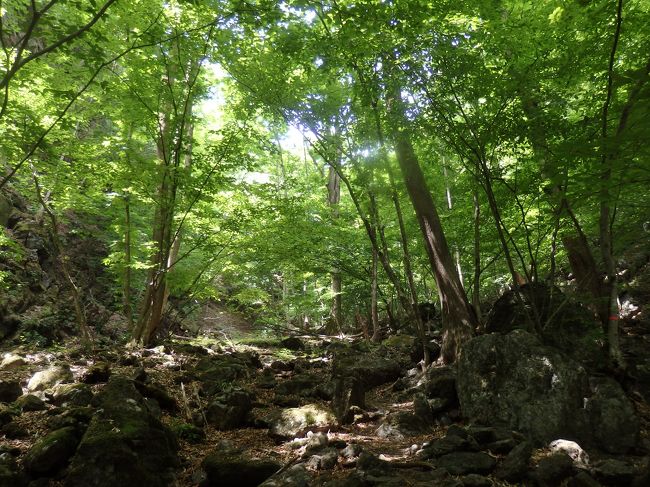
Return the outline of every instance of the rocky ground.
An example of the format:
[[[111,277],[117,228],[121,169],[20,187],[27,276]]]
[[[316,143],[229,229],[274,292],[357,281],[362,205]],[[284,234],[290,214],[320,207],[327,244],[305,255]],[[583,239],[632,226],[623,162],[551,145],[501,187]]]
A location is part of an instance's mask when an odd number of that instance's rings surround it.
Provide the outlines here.
[[[631,401],[616,380],[590,375],[567,356],[547,346],[525,331],[518,330],[504,335],[492,334],[474,339],[457,368],[435,366],[423,373],[417,365],[420,357],[411,337],[396,336],[376,348],[363,342],[293,337],[285,340],[235,345],[212,340],[173,339],[153,349],[137,351],[103,348],[86,355],[73,344],[46,352],[15,348],[5,354],[0,367],[0,424],[3,437],[0,449],[0,485],[59,486],[73,487],[129,485],[228,486],[376,486],[603,485],[650,485],[644,390],[633,390]]]

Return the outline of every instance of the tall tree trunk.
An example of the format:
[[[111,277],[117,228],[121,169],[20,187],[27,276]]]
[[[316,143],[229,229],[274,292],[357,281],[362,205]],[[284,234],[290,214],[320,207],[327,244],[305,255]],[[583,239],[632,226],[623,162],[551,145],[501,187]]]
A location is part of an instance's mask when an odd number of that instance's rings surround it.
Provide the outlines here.
[[[331,272],[331,287],[332,299],[328,324],[328,332],[331,334],[342,331],[342,276],[340,271],[336,265],[333,265]],[[331,165],[328,172],[328,182],[327,186],[328,194],[328,205],[330,206],[332,218],[336,220],[339,216],[340,190],[340,177]]]
[[[377,278],[378,258],[378,254],[377,250],[373,248],[372,253],[371,276],[371,318],[373,333],[371,340],[378,343],[381,339],[381,333],[379,324],[378,309],[378,282]]]
[[[133,330],[133,315],[131,305],[131,269],[132,265],[131,244],[131,228],[130,205],[130,197],[128,193],[124,197],[125,219],[124,242],[124,250],[125,254],[124,265],[123,288],[123,312],[127,319],[129,330]]]
[[[456,270],[440,221],[439,217],[414,150],[406,133],[397,127],[393,133],[396,143],[396,154],[417,219],[424,238],[425,246],[431,267],[435,276],[442,310],[442,316],[444,328],[442,358],[447,363],[453,362],[459,354],[463,343],[469,339],[478,323],[473,310],[468,301]]]
[[[474,260],[474,280],[472,292],[472,302],[476,315],[479,326],[482,321],[482,313],[480,303],[480,285],[481,265],[480,242],[480,206],[478,190],[475,188],[473,192],[474,216],[474,246],[473,250]]]

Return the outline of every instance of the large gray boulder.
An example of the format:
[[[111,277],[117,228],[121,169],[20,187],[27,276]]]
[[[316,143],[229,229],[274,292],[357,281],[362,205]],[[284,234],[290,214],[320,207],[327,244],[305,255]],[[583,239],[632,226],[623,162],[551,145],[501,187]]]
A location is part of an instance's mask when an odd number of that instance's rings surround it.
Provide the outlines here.
[[[516,330],[505,335],[493,334],[476,337],[466,344],[458,363],[457,387],[462,414],[474,422],[492,425],[506,425],[525,434],[534,443],[540,446],[561,438],[575,440],[586,446],[596,446],[610,452],[624,453],[637,443],[638,422],[632,405],[618,384],[610,379],[590,379],[581,365],[557,349],[542,344],[537,337],[523,330]]]
[[[476,337],[466,344],[458,363],[457,389],[463,415],[478,423],[487,424],[504,424],[527,435],[537,444],[544,444],[567,435],[582,436],[585,430],[584,398],[588,396],[589,387],[587,374],[580,365],[553,348],[542,345],[534,335],[521,330],[516,330],[506,335],[492,334]]]

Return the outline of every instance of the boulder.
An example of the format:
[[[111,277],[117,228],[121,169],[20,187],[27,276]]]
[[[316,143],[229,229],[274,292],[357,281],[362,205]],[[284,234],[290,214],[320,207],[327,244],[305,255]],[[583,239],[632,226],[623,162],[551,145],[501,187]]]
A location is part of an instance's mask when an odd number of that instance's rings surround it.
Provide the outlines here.
[[[73,381],[73,375],[68,365],[62,365],[60,366],[53,366],[47,369],[38,372],[32,376],[27,385],[27,389],[32,392],[46,390],[58,384],[65,383]]]
[[[614,454],[624,454],[636,445],[639,433],[639,423],[634,406],[628,398],[619,384],[611,378],[601,377],[589,380],[592,393],[586,404],[586,409],[594,439],[598,446],[607,452]]]
[[[532,476],[540,487],[554,487],[560,485],[562,482],[573,474],[573,460],[567,455],[563,453],[555,453],[540,460]]]
[[[0,402],[4,402],[9,403],[13,402],[20,397],[23,393],[22,388],[19,381],[15,380],[0,380]]]
[[[53,387],[46,393],[52,403],[58,406],[88,406],[91,402],[93,398],[93,393],[89,385],[78,383],[72,384],[59,384]]]
[[[275,388],[276,394],[283,395],[288,395],[313,396],[313,390],[322,380],[322,378],[312,374],[298,374],[293,377],[281,383]]]
[[[202,467],[206,474],[207,480],[204,487],[214,487],[236,485],[240,487],[256,487],[263,482],[281,468],[280,464],[271,460],[258,459],[254,459],[218,450],[209,454],[202,462]]]
[[[294,351],[304,350],[305,346],[304,342],[298,337],[288,337],[280,341],[280,346]]]
[[[44,401],[38,397],[32,394],[27,394],[22,396],[15,401],[15,406],[19,408],[22,412],[38,411],[45,410],[47,407]]]
[[[485,328],[488,333],[496,332],[506,334],[516,329],[520,329],[537,335],[543,343],[559,349],[583,363],[595,366],[602,364],[606,357],[600,343],[602,339],[602,330],[599,324],[594,320],[593,313],[580,304],[567,297],[557,287],[551,288],[541,283],[530,283],[520,286],[518,290],[509,290],[496,301],[487,316]],[[539,317],[536,325],[535,316]]]
[[[400,365],[395,361],[380,355],[369,353],[356,353],[352,354],[344,353],[337,353],[333,362],[333,375],[334,379],[341,377],[354,377],[360,380],[366,390],[390,382],[397,380],[400,376],[402,371]]]
[[[103,383],[107,382],[111,374],[111,372],[109,364],[105,362],[98,362],[89,367],[88,369],[82,376],[81,381],[87,384],[92,384]]]
[[[26,359],[19,355],[10,352],[4,355],[3,359],[0,363],[0,370],[11,370],[19,368],[27,363]]]
[[[36,477],[54,473],[67,466],[68,461],[74,453],[80,441],[81,436],[77,428],[71,427],[66,427],[53,431],[34,444],[25,457],[23,463],[27,472]]]
[[[584,370],[579,364],[552,347],[543,346],[537,337],[525,331],[516,330],[506,335],[492,334],[477,337],[467,342],[458,363],[457,389],[462,413],[466,417],[480,424],[493,425],[505,425],[523,433],[537,444],[543,445],[565,435],[579,439],[584,438],[588,441],[590,434],[583,405],[585,397],[589,395],[588,379]]]
[[[620,486],[629,486],[638,472],[632,465],[624,461],[616,459],[607,459],[596,464],[594,470],[597,479],[607,485]]]
[[[431,422],[418,415],[404,411],[400,411],[389,415],[375,432],[381,438],[385,438],[402,439],[411,436],[417,436],[431,431]]]
[[[208,406],[205,415],[208,422],[220,430],[231,430],[242,426],[246,423],[247,417],[252,408],[252,400],[251,396],[248,392],[241,390],[233,390],[222,395],[213,400]]]
[[[146,398],[155,400],[161,408],[170,412],[174,412],[178,410],[178,405],[175,399],[160,385],[153,383],[146,383],[138,381],[134,381],[134,384],[137,390]]]
[[[22,487],[27,485],[27,480],[24,475],[19,469],[15,460],[11,454],[4,452],[0,448],[0,486]]]
[[[495,474],[498,479],[515,483],[520,481],[526,476],[530,459],[532,455],[532,445],[528,442],[523,442],[512,449],[504,459],[496,471]]]
[[[269,434],[274,437],[282,439],[289,439],[303,436],[307,431],[324,428],[334,425],[336,421],[335,417],[332,412],[316,404],[310,404],[300,407],[282,410],[276,418],[272,419],[269,430]]]
[[[563,453],[569,456],[577,467],[587,468],[589,464],[589,458],[587,454],[577,442],[561,439],[560,439],[554,441],[549,444],[549,448],[552,453]]]
[[[4,426],[4,425],[13,421],[14,417],[19,415],[19,411],[15,407],[7,405],[0,404],[0,427]]]
[[[148,412],[144,399],[136,389],[132,380],[115,374],[92,402],[98,407],[72,461],[68,475],[64,482],[64,487],[113,487],[117,485],[145,485],[149,487],[163,487],[169,485],[173,479],[173,469],[179,465],[178,446],[176,439],[169,429]]]

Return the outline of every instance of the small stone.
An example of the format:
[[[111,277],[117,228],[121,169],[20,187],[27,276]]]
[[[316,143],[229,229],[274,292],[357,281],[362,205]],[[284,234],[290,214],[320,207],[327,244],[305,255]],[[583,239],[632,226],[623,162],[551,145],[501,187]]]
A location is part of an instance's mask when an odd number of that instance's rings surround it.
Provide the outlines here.
[[[559,452],[564,453],[572,459],[575,465],[582,468],[586,468],[589,464],[589,458],[586,452],[581,448],[579,444],[573,441],[558,439],[549,444],[550,451],[554,453]]]
[[[346,446],[341,452],[342,456],[347,459],[351,459],[360,455],[360,454],[363,450],[363,448],[360,444],[351,443]]]

